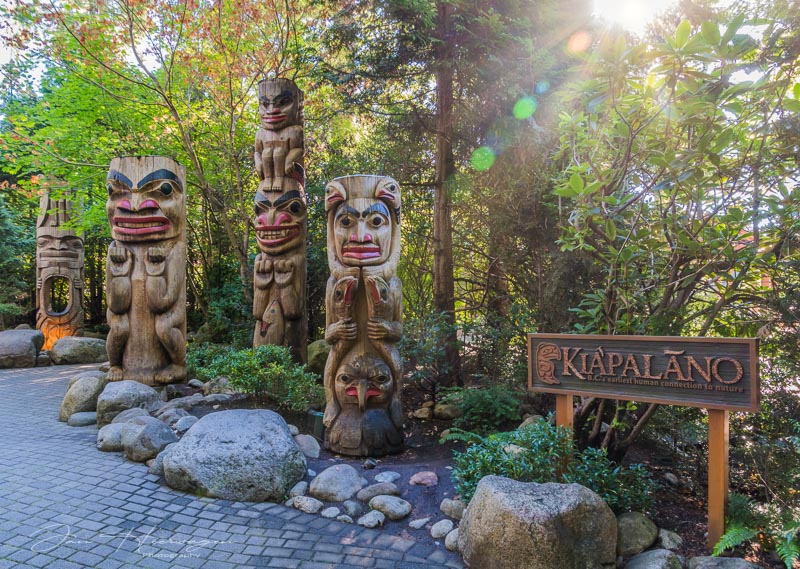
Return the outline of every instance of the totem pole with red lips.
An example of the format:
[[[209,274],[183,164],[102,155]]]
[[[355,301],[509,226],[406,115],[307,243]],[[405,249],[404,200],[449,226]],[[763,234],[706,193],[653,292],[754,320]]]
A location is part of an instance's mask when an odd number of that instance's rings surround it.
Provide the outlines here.
[[[36,301],[37,305],[37,327],[43,334],[45,338],[43,349],[49,350],[57,340],[63,337],[76,335],[84,325],[83,294],[84,244],[83,239],[64,225],[68,222],[72,204],[67,199],[52,199],[48,194],[44,194],[41,199],[36,231],[37,241],[36,255],[37,287]]]
[[[110,365],[109,377],[110,381],[133,380],[149,385],[159,385],[182,381],[185,377],[186,335],[186,237],[185,168],[170,158],[155,156],[114,158],[111,163],[107,178],[108,199],[107,212],[113,239],[107,254],[107,314],[110,330],[107,340],[107,349]]]
[[[254,294],[253,313],[256,319],[253,341],[254,347],[269,344],[288,346],[297,361],[306,362],[307,321],[306,310],[306,254],[307,208],[304,188],[303,147],[303,94],[292,81],[286,79],[262,80],[258,86],[261,124],[255,139],[255,165],[260,181],[255,200],[255,233],[259,251],[254,266]]]
[[[393,178],[381,176],[348,176],[333,180],[326,189],[327,235],[328,259],[331,272],[326,291],[326,339],[331,346],[324,374],[326,407],[323,421],[326,427],[325,446],[334,452],[358,456],[378,456],[402,451],[403,445],[401,392],[402,388],[402,364],[397,345],[402,335],[402,287],[396,271],[400,253],[400,186]]]

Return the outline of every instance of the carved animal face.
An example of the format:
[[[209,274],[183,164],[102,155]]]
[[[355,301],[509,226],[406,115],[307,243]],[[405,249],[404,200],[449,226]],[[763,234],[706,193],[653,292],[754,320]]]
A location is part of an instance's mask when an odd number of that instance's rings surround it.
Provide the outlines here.
[[[256,238],[261,250],[270,255],[277,255],[300,246],[305,239],[307,218],[307,210],[304,194],[297,190],[291,190],[287,192],[258,192],[255,202],[255,228]]]
[[[139,157],[113,159],[107,178],[107,186],[109,197],[107,203],[107,214],[112,231],[113,238],[122,242],[141,242],[167,240],[181,236],[184,230],[185,216],[184,170],[180,165],[171,160],[158,157]]]
[[[337,400],[342,407],[351,406],[357,406],[362,412],[368,408],[385,407],[389,405],[394,389],[389,366],[375,354],[370,353],[351,356],[352,351],[343,361],[336,373],[334,390]]]
[[[389,210],[383,201],[372,198],[354,198],[339,206],[334,218],[334,231],[336,255],[343,264],[353,266],[370,266],[385,263],[391,253],[392,217]]]
[[[301,123],[302,100],[302,93],[293,81],[285,79],[263,80],[258,84],[259,96],[259,111],[262,129],[277,131],[292,125],[297,125]]]

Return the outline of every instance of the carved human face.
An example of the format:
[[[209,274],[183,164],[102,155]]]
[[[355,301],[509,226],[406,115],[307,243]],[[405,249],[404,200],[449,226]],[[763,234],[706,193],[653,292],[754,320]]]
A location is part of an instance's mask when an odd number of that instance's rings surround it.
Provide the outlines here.
[[[280,130],[288,126],[299,124],[299,114],[301,102],[301,94],[296,85],[291,81],[283,79],[266,80],[259,83],[259,112],[262,128],[273,131]]]
[[[83,239],[74,235],[63,235],[64,232],[53,228],[44,227],[37,229],[37,261],[40,265],[78,266],[82,266],[84,251]]]
[[[356,198],[347,201],[339,206],[334,217],[334,232],[336,256],[344,265],[355,266],[370,266],[385,263],[391,253],[392,218],[388,208],[383,201],[372,198]]]
[[[256,197],[255,204],[255,232],[257,241],[261,250],[266,253],[272,255],[279,254],[297,247],[304,242],[306,230],[307,210],[304,196],[299,190],[291,190],[287,192],[259,192]]]
[[[337,399],[341,406],[358,406],[362,412],[369,408],[385,407],[389,405],[394,389],[389,366],[375,354],[368,353],[345,358],[337,371],[334,388]]]
[[[123,159],[115,159],[108,174],[107,181],[108,196],[107,207],[107,214],[112,231],[113,238],[122,242],[142,242],[166,240],[182,236],[185,220],[185,197],[183,183],[179,173],[170,168],[159,167],[147,172],[148,157],[133,160]],[[130,171],[125,171],[127,166]]]

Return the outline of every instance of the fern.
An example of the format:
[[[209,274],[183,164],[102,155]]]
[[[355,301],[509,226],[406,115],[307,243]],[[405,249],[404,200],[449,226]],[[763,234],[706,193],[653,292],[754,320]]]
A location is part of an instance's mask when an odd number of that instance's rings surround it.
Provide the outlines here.
[[[800,559],[800,541],[798,534],[800,531],[800,522],[792,522],[783,529],[783,531],[777,536],[775,536],[776,545],[775,550],[778,555],[784,563],[787,569],[792,569],[794,561]]]
[[[453,427],[454,428],[449,429],[449,432],[441,437],[439,441],[442,444],[451,441],[462,441],[471,444],[479,444],[485,442],[485,438],[473,432]]]
[[[758,530],[753,528],[736,525],[731,525],[713,549],[713,555],[718,556],[726,550],[735,548],[743,543],[752,539],[758,535]]]

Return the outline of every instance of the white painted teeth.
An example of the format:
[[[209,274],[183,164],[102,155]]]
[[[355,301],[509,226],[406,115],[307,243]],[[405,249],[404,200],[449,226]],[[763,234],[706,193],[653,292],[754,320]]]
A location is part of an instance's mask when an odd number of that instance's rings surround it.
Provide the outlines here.
[[[159,227],[164,224],[160,222],[133,223],[125,222],[118,222],[117,225],[123,228],[129,228],[133,229],[142,228]]]
[[[284,229],[286,230],[262,231],[258,232],[259,237],[264,240],[272,240],[287,237],[294,233],[294,229]]]

